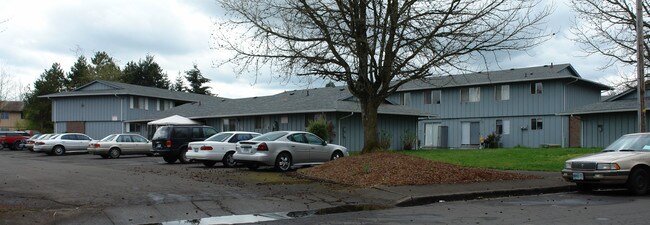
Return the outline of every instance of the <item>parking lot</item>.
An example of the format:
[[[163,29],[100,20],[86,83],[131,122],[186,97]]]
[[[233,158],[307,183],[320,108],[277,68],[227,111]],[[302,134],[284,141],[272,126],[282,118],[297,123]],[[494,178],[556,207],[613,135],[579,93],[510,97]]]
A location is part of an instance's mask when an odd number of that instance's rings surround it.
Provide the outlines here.
[[[70,154],[63,156],[50,156],[40,153],[3,149],[0,154],[0,224],[43,224],[47,223],[66,224],[123,224],[152,223],[218,216],[276,212],[286,212],[355,204],[384,204],[383,200],[357,197],[364,189],[317,182],[298,178],[290,173],[280,173],[270,170],[249,171],[245,168],[225,168],[218,164],[213,168],[204,168],[202,164],[166,164],[161,157],[133,156],[124,156],[117,159],[103,159],[98,156],[86,154]]]

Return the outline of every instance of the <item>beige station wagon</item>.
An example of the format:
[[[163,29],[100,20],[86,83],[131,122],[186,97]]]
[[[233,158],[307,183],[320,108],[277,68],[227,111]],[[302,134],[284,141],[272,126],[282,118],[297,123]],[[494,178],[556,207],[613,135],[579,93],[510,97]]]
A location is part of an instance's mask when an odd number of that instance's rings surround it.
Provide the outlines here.
[[[626,187],[632,194],[641,195],[647,194],[650,177],[650,133],[636,133],[622,136],[606,148],[600,153],[571,159],[565,162],[565,167],[562,171],[563,178],[567,181],[576,183],[578,190],[582,192],[587,192],[599,187]]]

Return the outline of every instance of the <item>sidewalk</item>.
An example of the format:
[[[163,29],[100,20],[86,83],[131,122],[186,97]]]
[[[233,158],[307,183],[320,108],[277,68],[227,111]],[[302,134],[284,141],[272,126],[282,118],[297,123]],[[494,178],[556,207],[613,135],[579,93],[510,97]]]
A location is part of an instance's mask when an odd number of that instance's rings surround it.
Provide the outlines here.
[[[509,196],[530,195],[571,191],[574,185],[563,180],[559,172],[518,171],[513,171],[518,173],[534,175],[542,177],[541,179],[516,180],[508,181],[485,182],[456,184],[440,184],[413,186],[381,186],[364,189],[358,192],[359,197],[382,200],[388,202],[392,202],[392,205],[399,207],[411,206],[429,204],[438,202]]]

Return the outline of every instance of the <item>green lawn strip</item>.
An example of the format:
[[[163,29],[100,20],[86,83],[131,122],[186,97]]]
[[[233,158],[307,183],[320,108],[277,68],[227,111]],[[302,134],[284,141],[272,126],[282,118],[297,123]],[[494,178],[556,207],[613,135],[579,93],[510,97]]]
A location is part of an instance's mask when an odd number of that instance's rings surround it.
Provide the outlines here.
[[[578,156],[600,152],[603,149],[597,148],[504,148],[499,149],[451,150],[448,149],[442,150],[428,150],[398,151],[402,154],[415,156],[430,160],[445,162],[458,165],[470,167],[509,170],[546,171],[559,171],[563,168],[565,160]]]

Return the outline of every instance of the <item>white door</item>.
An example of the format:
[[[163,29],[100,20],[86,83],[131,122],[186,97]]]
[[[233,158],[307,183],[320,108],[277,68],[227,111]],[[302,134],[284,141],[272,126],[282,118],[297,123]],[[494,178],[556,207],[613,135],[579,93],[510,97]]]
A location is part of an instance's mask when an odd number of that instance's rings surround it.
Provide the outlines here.
[[[461,144],[464,145],[469,145],[470,143],[470,122],[461,122]]]
[[[429,146],[438,147],[440,143],[438,143],[440,138],[439,137],[439,130],[440,124],[438,123],[426,123],[425,126],[425,146]]]

